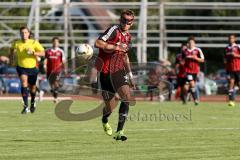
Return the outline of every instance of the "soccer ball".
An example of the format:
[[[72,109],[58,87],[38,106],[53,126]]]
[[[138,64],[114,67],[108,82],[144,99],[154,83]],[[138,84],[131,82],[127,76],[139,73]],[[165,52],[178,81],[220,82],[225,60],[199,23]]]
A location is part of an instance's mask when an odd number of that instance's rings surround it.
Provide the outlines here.
[[[83,59],[85,60],[89,60],[93,55],[93,49],[89,44],[83,43],[85,44],[81,44],[77,47],[75,53],[76,51],[77,56],[78,56]]]

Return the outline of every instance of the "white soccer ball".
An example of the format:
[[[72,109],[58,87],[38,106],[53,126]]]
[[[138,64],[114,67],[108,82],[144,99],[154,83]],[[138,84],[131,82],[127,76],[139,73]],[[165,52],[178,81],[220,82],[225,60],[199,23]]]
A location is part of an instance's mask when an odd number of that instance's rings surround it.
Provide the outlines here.
[[[80,44],[76,49],[76,53],[78,57],[79,55],[79,57],[84,59],[85,60],[89,60],[93,55],[93,49],[89,44],[83,43],[84,44]]]

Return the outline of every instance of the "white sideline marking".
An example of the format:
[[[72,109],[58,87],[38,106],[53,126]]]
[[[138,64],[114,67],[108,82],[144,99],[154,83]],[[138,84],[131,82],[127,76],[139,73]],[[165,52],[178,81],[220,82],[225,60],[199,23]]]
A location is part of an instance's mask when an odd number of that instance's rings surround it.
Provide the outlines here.
[[[216,117],[210,117],[210,119],[219,119]]]
[[[22,97],[20,96],[16,96],[18,97],[0,97],[0,100],[22,100]],[[62,100],[67,100],[72,98],[70,97],[60,97],[57,99]],[[47,97],[44,97],[43,100],[53,100],[53,97],[49,97],[51,96]],[[30,97],[29,98],[30,100]]]
[[[150,129],[144,128],[146,129],[127,129],[127,131],[133,132],[138,131],[136,132],[143,131],[190,131],[205,130],[240,130],[240,128],[178,128],[180,129],[171,128],[173,129],[169,128],[170,129],[162,128],[154,129],[148,128]],[[92,132],[101,131],[103,130],[82,130],[85,132]]]
[[[0,130],[0,132],[8,132],[10,130]]]
[[[7,111],[0,111],[0,114],[6,114],[10,112]]]
[[[11,114],[9,113],[13,114],[17,114],[21,115],[20,112],[21,111],[10,111],[12,112],[4,111],[0,111],[0,114]],[[53,115],[54,113],[54,111],[50,112],[41,112],[41,113]],[[28,113],[29,115],[31,114],[29,113]]]
[[[21,130],[24,132],[32,132],[32,130]]]
[[[240,128],[182,128],[176,129],[172,128],[168,129],[164,128],[160,129],[162,128],[156,129],[152,129],[148,128],[150,129],[144,128],[146,129],[129,129],[125,130],[128,132],[132,132],[147,131],[158,131],[156,132],[161,131],[190,131],[207,130],[211,131],[218,130],[225,130],[229,131],[236,130],[240,130]],[[12,130],[0,129],[0,132],[11,132],[15,131],[26,132],[35,132],[33,131],[42,132],[69,132],[66,130],[57,130],[59,129],[51,130],[34,130],[26,129],[20,130],[16,129]],[[82,129],[76,130],[74,128],[74,131],[77,131],[82,132],[80,131],[87,132],[103,132],[103,130],[90,130],[92,129],[86,130],[80,130]]]

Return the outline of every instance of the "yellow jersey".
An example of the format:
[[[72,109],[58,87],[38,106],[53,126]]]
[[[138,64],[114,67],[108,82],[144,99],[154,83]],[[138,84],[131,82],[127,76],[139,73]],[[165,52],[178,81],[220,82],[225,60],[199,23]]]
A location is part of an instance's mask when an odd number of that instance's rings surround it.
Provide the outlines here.
[[[32,68],[36,67],[37,62],[36,61],[36,57],[34,55],[30,55],[27,53],[28,49],[32,49],[35,52],[40,52],[44,51],[44,49],[41,44],[37,41],[32,39],[29,39],[25,41],[25,42],[21,40],[16,40],[18,41],[13,42],[11,47],[17,55],[17,65],[24,68]]]

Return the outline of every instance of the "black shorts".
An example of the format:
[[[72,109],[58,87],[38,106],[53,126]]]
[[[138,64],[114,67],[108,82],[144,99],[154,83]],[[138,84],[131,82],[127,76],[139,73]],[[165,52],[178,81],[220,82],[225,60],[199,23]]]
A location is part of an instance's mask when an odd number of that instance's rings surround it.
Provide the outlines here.
[[[152,91],[158,89],[158,86],[156,85],[149,85],[147,88],[148,92],[154,92]]]
[[[111,74],[106,74],[101,72],[100,75],[100,84],[101,86],[103,99],[106,101],[111,100],[114,96],[118,89],[119,88],[124,85],[129,85],[128,77],[126,76],[126,72],[123,70],[121,70]]]
[[[187,73],[186,74],[185,83],[187,83],[191,81],[196,81],[197,79],[197,74]]]
[[[177,87],[181,87],[185,85],[186,81],[186,78],[184,77],[177,77]]]
[[[50,84],[54,84],[53,83],[60,80],[60,73],[50,73],[52,74],[47,74],[47,79]]]
[[[35,66],[35,68],[25,68],[18,66],[17,65],[16,69],[19,76],[23,75],[27,75],[28,77],[28,83],[31,85],[35,85],[37,80],[38,70]]]
[[[233,79],[236,81],[234,82],[239,82],[240,80],[240,72],[236,71],[237,72],[227,72],[227,78],[229,79]]]

